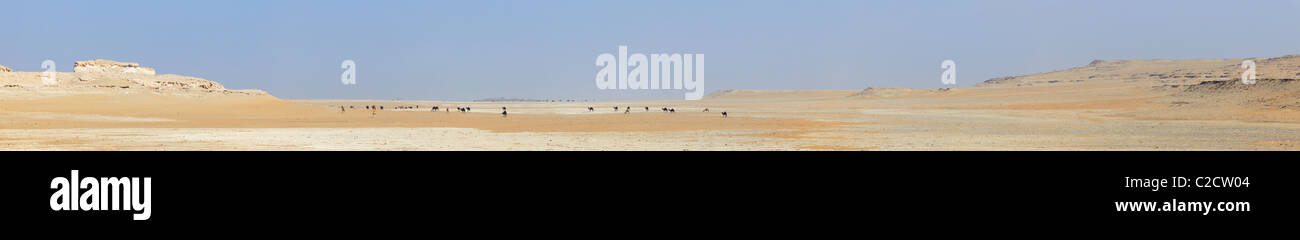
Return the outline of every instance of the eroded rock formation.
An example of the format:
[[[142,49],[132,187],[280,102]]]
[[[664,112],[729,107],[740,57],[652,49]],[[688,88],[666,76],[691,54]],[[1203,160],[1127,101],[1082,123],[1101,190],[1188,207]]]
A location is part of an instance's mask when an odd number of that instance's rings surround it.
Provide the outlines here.
[[[233,90],[227,89],[219,83],[201,78],[171,74],[157,75],[154,69],[142,67],[137,63],[121,62],[100,59],[96,60],[75,62],[73,73],[59,72],[56,76],[58,84],[45,84],[43,80],[44,72],[23,72],[0,75],[0,89],[19,89],[58,90],[112,89],[147,90],[161,93],[180,94],[216,93],[227,94],[269,95],[261,90]]]
[[[155,75],[155,69],[140,67],[138,63],[124,62],[118,62],[109,60],[97,59],[96,60],[75,62],[74,67],[74,72],[79,73],[132,73],[150,75]]]

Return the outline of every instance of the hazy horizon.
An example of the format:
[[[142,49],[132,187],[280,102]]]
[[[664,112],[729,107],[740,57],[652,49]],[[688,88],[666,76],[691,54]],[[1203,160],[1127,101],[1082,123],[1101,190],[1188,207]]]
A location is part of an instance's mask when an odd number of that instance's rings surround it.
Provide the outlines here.
[[[606,100],[680,99],[684,90],[660,91],[598,90],[593,81],[600,67],[594,65],[597,55],[616,52],[619,45],[627,45],[632,53],[688,53],[708,55],[704,93],[727,89],[797,90],[881,87],[934,88],[949,87],[940,83],[940,62],[950,59],[958,63],[958,87],[970,86],[990,78],[1030,74],[1084,65],[1093,60],[1276,57],[1300,52],[1300,0],[1228,2],[1214,1],[783,1],[587,1],[269,1],[185,2],[165,1],[23,1],[10,3],[15,12],[0,18],[8,23],[0,63],[17,71],[38,72],[43,59],[55,60],[60,72],[70,72],[74,61],[101,59],[132,62],[157,69],[159,74],[175,74],[207,78],[233,89],[261,89],[287,99],[468,100],[495,98]],[[340,84],[341,61],[356,60],[357,85]]]

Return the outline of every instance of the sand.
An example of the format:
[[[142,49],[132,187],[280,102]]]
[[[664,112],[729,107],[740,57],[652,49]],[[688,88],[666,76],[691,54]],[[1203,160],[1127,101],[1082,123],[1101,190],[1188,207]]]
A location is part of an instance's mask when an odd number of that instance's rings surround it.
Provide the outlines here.
[[[1196,60],[1100,61],[1081,68],[990,81],[977,87],[949,89],[896,89],[789,91],[738,90],[718,91],[699,101],[672,100],[624,102],[480,102],[324,100],[282,100],[270,95],[220,91],[199,92],[141,88],[70,88],[0,87],[0,149],[7,150],[593,150],[665,150],[669,151],[736,150],[1300,150],[1299,81],[1290,80],[1291,73],[1262,73],[1258,85],[1244,85],[1231,79],[1240,72],[1224,72],[1240,59]],[[1277,64],[1299,64],[1287,57],[1260,60],[1260,69],[1300,69],[1273,66]],[[473,113],[457,113],[456,106],[472,106]],[[633,106],[629,114],[613,110],[613,106]],[[366,105],[384,105],[382,112],[362,109]],[[1182,77],[1189,73],[1207,72],[1192,80]],[[676,108],[677,113],[661,113],[660,107]],[[502,106],[509,108],[509,117],[500,115]],[[410,110],[393,107],[417,105],[421,108]],[[453,110],[429,111],[434,105]]]

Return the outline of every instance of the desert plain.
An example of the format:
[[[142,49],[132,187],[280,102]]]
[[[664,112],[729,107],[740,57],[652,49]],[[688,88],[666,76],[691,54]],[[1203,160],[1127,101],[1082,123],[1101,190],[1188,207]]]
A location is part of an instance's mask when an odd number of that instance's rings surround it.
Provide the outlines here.
[[[101,60],[78,62],[74,72],[60,72],[51,77],[37,72],[0,72],[0,150],[580,150],[603,151],[648,150],[684,151],[747,150],[1300,150],[1300,55],[1270,58],[1173,60],[1098,60],[1076,68],[988,80],[973,87],[936,89],[872,88],[852,90],[718,90],[696,101],[676,100],[613,102],[489,102],[281,99],[260,90],[228,90],[215,81],[177,75],[159,75],[137,64]],[[1245,59],[1257,63],[1255,84],[1241,81]],[[458,112],[456,107],[471,107],[470,112]],[[383,106],[384,110],[370,110],[366,106]]]

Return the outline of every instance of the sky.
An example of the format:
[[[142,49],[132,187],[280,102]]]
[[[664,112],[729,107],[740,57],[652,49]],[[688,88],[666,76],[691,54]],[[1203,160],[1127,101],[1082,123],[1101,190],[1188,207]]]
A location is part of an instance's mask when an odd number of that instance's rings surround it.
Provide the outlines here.
[[[1162,0],[1142,1],[1120,0],[1059,1],[1043,0],[890,1],[860,0],[670,0],[648,1],[602,0],[539,0],[301,1],[275,0],[241,1],[78,1],[11,1],[0,20],[0,64],[18,71],[40,72],[42,60],[54,60],[60,72],[70,72],[74,61],[105,59],[140,63],[161,73],[194,76],[220,82],[230,89],[261,89],[286,99],[471,100],[498,97],[540,99],[613,100],[681,99],[686,90],[600,90],[595,86],[596,57],[627,45],[632,53],[706,54],[705,92],[730,89],[804,90],[880,87],[942,88],[940,63],[947,59],[957,62],[957,87],[974,85],[990,78],[1038,73],[1084,65],[1096,59],[1175,59],[1273,57],[1300,53],[1300,0],[1240,1]],[[341,80],[343,60],[356,61],[356,85],[343,85]]]

